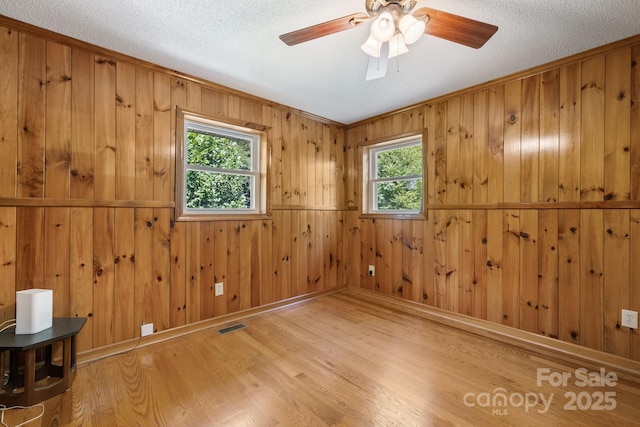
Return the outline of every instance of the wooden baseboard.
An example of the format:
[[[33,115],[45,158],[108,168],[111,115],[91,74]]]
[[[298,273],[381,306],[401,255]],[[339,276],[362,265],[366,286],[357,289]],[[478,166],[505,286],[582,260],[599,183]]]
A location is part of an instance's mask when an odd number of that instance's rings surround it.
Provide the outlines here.
[[[496,340],[536,353],[544,357],[577,365],[596,371],[600,368],[604,368],[634,382],[640,383],[640,362],[600,351],[521,330],[465,315],[451,312],[400,298],[382,294],[371,290],[350,287],[341,293],[408,312],[417,313],[423,317],[438,323]]]
[[[162,331],[143,337],[139,337],[94,349],[88,350],[78,354],[78,365],[90,363],[106,357],[128,352],[138,348],[158,343],[196,332],[234,322],[254,316],[291,306],[306,301],[337,293],[346,290],[345,286],[334,288],[297,296],[284,300],[213,318],[174,328]]]

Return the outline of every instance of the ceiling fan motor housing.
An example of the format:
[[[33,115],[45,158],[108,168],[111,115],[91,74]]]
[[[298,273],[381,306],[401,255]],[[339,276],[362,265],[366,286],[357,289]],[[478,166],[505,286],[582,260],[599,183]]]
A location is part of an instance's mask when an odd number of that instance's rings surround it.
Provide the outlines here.
[[[415,6],[418,0],[394,0],[390,1],[386,0],[365,0],[365,5],[366,9],[370,16],[376,16],[380,11],[382,9],[390,5],[396,5],[400,7],[404,13],[409,13]]]

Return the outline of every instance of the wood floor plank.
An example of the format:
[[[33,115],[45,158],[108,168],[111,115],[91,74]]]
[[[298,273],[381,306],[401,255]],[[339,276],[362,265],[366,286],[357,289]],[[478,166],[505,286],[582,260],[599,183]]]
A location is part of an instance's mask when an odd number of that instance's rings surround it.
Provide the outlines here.
[[[221,336],[212,328],[79,366],[74,384],[70,390],[45,402],[46,411],[40,425],[139,426],[363,426],[584,425],[634,425],[640,417],[640,372],[637,378],[620,375],[615,384],[581,386],[576,369],[583,367],[566,359],[554,358],[435,322],[406,304],[348,290],[242,319],[246,327]],[[616,406],[609,410],[571,409],[571,395],[581,396],[574,405],[591,405],[606,391]],[[555,385],[537,374],[542,369],[548,375],[571,375],[565,384]],[[24,420],[26,410],[8,412],[5,419],[14,425]],[[495,398],[502,394],[506,399],[504,406]],[[584,367],[589,374],[596,368]]]

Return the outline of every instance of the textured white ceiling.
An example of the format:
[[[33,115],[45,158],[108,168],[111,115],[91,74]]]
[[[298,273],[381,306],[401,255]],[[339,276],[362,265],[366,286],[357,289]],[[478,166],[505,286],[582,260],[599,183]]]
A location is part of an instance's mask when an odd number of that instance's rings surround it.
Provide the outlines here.
[[[410,52],[390,61],[387,76],[378,80],[364,81],[368,58],[359,48],[368,35],[368,24],[292,47],[287,46],[279,40],[278,35],[356,12],[365,12],[364,0],[281,0],[277,1],[247,0],[228,2],[203,0],[1,0],[0,14],[261,97],[329,119],[347,124],[506,75],[640,33],[640,1],[632,0],[420,0],[415,9],[426,6],[497,25],[500,29],[483,48],[477,50],[425,35],[410,48]]]

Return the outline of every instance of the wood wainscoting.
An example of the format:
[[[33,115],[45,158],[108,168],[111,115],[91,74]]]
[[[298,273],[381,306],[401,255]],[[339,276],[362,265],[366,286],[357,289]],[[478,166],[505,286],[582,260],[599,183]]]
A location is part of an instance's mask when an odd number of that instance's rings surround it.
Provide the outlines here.
[[[242,319],[246,327],[221,336],[214,327],[80,366],[73,389],[46,402],[42,425],[72,425],[215,426],[237,425],[335,426],[409,425],[413,426],[528,425],[635,425],[640,417],[640,371],[618,371],[598,362],[551,355],[543,347],[528,350],[488,334],[473,333],[431,320],[432,316],[408,302],[361,291],[346,290]],[[17,423],[29,416],[29,411],[17,411],[7,414],[8,421]],[[602,382],[583,385],[584,375],[594,375]],[[566,385],[553,383],[557,375],[567,377]]]

